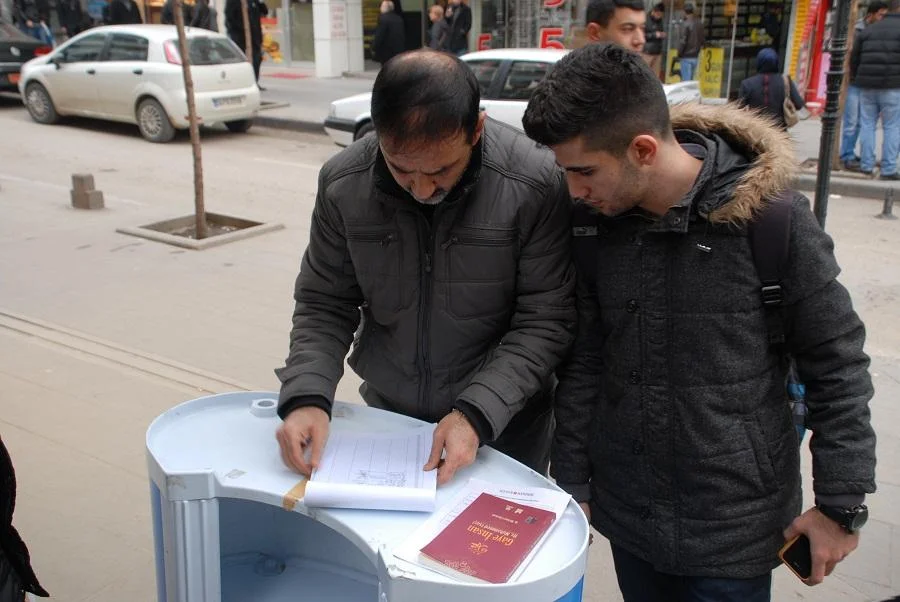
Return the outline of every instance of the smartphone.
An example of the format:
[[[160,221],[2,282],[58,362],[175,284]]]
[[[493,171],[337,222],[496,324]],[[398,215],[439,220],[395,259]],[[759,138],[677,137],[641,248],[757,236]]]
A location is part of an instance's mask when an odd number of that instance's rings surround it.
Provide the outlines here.
[[[806,580],[811,576],[812,564],[810,541],[805,535],[801,534],[786,543],[779,552],[778,556],[787,567],[802,580]]]

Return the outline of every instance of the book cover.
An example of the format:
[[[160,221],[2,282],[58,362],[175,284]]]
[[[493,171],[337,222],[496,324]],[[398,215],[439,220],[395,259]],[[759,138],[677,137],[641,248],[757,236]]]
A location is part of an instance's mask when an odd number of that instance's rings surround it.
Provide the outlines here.
[[[422,560],[430,564],[435,563],[453,571],[448,573],[458,578],[479,582],[496,583],[505,583],[557,518],[554,512],[502,499],[487,493],[482,493],[442,530],[437,536],[421,549]]]

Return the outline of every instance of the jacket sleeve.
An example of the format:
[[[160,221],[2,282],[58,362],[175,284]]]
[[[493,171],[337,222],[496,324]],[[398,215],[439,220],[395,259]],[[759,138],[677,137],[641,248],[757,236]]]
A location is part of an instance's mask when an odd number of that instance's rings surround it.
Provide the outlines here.
[[[790,96],[793,104],[798,110],[805,107],[805,102],[796,85],[793,80],[789,76],[790,90]]]
[[[501,434],[513,416],[522,409],[527,401],[545,389],[553,373],[569,349],[573,340],[576,315],[573,293],[574,285],[574,271],[571,265],[569,234],[571,204],[562,173],[554,176],[531,231],[523,243],[517,269],[516,300],[509,327],[490,359],[459,395],[459,400],[475,407],[485,416],[491,427],[493,440]]]
[[[786,342],[788,350],[795,358],[800,379],[806,385],[807,423],[812,433],[810,444],[813,462],[814,490],[817,496],[874,493],[875,434],[870,423],[869,402],[873,395],[868,356],[863,351],[866,329],[854,309],[848,292],[836,279],[840,270],[834,257],[832,240],[818,225],[805,198],[798,194],[794,204],[789,255],[790,261],[786,282],[787,298]]]
[[[679,39],[678,52],[678,56],[683,58],[683,56],[692,34],[691,32],[692,24],[687,22],[682,33],[680,41]]]
[[[857,75],[860,62],[862,41],[864,36],[864,32],[857,32],[851,52],[849,64],[849,80],[851,84]]]
[[[382,14],[379,18],[374,35],[371,48],[372,50],[372,58],[381,63],[384,56],[383,47],[385,43],[387,35],[387,22]]]
[[[359,307],[363,301],[348,251],[342,221],[335,206],[328,201],[324,175],[320,175],[318,193],[312,217],[309,244],[303,257],[300,271],[295,284],[295,307],[290,338],[290,350],[285,367],[278,369],[276,373],[282,384],[279,397],[279,408],[298,398],[324,398],[329,404],[333,401],[336,388],[343,373],[344,360],[360,320]]]
[[[578,326],[576,338],[571,353],[558,372],[559,382],[555,396],[554,411],[556,419],[556,427],[552,444],[550,470],[558,485],[573,496],[578,503],[590,499],[589,486],[591,471],[589,449],[591,433],[590,429],[595,403],[600,393],[602,377],[602,363],[600,329],[600,310],[596,295],[591,284],[593,274],[583,266],[576,263],[578,278],[576,291],[578,315]]]

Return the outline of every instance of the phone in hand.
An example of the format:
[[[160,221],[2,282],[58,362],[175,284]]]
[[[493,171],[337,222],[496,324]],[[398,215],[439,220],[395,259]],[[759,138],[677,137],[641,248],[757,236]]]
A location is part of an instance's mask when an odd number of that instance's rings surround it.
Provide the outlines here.
[[[811,577],[812,565],[811,550],[810,541],[805,535],[801,534],[787,542],[778,553],[779,557],[786,566],[796,575],[802,580],[806,580]]]

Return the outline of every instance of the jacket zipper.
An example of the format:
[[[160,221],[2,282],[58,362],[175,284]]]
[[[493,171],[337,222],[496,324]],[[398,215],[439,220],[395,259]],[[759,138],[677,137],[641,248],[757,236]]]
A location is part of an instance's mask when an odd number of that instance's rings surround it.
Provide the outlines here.
[[[508,236],[504,238],[498,238],[468,234],[462,235],[458,234],[452,236],[440,246],[442,250],[446,250],[451,246],[455,244],[469,244],[487,247],[497,247],[506,246],[515,240],[515,236]]]
[[[373,232],[363,232],[361,233],[354,233],[352,234],[348,233],[347,240],[363,242],[377,242],[382,244],[382,246],[386,246],[397,239],[395,233]]]
[[[429,354],[430,346],[430,326],[432,295],[432,280],[434,241],[434,230],[440,214],[440,206],[435,211],[430,225],[425,217],[420,214],[417,217],[420,225],[424,222],[424,228],[419,227],[419,240],[426,243],[422,245],[420,281],[419,326],[419,339],[420,351],[418,355],[420,376],[418,407],[420,416],[426,416],[427,400],[431,385],[431,366]]]

